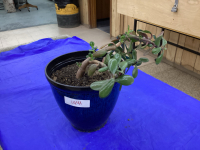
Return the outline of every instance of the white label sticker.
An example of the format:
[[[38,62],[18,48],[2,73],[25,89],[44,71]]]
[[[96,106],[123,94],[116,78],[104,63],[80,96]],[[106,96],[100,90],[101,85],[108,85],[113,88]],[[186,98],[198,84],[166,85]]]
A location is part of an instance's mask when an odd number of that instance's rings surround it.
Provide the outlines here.
[[[82,100],[74,99],[64,96],[65,102],[66,104],[76,107],[90,108],[90,100]]]

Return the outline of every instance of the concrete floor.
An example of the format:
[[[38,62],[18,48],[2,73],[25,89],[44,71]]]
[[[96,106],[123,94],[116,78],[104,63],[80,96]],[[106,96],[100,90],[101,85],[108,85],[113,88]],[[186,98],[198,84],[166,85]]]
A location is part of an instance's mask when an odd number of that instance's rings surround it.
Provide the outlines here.
[[[33,5],[37,5],[39,10],[38,10],[35,8],[30,8],[30,12],[25,8],[20,11],[18,10],[14,13],[8,13],[4,10],[0,10],[0,31],[12,30],[17,29],[28,27],[36,26],[40,25],[57,23],[56,13],[55,10],[55,6],[54,2],[47,0],[28,0],[29,3]]]
[[[100,47],[110,42],[111,41],[110,36],[111,35],[97,28],[93,29],[90,29],[82,25],[78,27],[74,28],[60,28],[55,24],[48,24],[50,25],[45,25],[27,28],[15,30],[0,32],[0,52],[13,49],[13,47],[17,47],[17,46],[32,42],[43,38],[50,38],[48,37],[55,38],[55,37],[60,38],[70,36],[76,36],[88,42],[93,41],[94,41],[96,46]],[[167,64],[163,63],[156,65],[154,62],[154,58],[150,56],[146,56],[149,60],[149,62],[147,63],[142,64],[139,68],[139,69],[164,82],[176,88],[197,99],[198,100],[200,100],[200,80],[171,66]],[[138,57],[142,57],[143,56],[142,52],[138,51]],[[0,150],[2,150],[1,147]]]

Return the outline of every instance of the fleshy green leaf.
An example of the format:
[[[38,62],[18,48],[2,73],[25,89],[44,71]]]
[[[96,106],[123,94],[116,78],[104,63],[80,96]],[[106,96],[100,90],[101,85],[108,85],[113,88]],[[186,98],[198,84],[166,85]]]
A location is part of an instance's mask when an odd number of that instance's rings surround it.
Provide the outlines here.
[[[124,76],[121,76],[115,80],[117,82],[121,84],[122,85],[130,85],[134,82],[134,78],[132,76],[126,75],[122,75]]]
[[[133,70],[132,74],[133,78],[136,78],[138,74],[138,70],[137,65],[136,65]]]
[[[98,70],[100,72],[104,72],[108,70],[108,67],[106,67],[108,66],[104,67]]]
[[[116,72],[118,68],[118,64],[116,59],[113,58],[109,60],[108,67],[112,74],[116,74],[114,73]]]
[[[160,42],[162,38],[162,36],[160,36],[154,40],[156,41],[154,42],[157,47],[161,46],[160,45]]]
[[[163,37],[162,39],[162,46],[164,46],[168,43],[167,42]]]
[[[98,58],[103,56],[108,52],[105,50],[98,50],[100,51],[96,51],[93,55],[93,57],[94,57]]]
[[[96,70],[97,69],[97,65],[95,64],[93,64],[89,67],[88,72],[88,76],[92,76]]]
[[[115,49],[121,52],[125,52],[124,51],[121,47],[118,47]]]
[[[143,57],[139,59],[140,61],[145,62],[149,62],[149,60],[150,59],[146,58]]]
[[[110,59],[110,55],[108,53],[105,58],[104,64],[105,62],[105,64],[109,64],[108,63]]]
[[[103,85],[104,83],[108,82],[108,80],[105,80],[101,81],[93,82],[90,86],[91,89],[97,91],[99,91]]]
[[[102,85],[102,87],[100,89],[99,93],[99,97],[102,98],[104,98],[108,96],[111,92],[115,82],[115,80],[116,79],[112,78],[108,80]]]
[[[121,56],[120,54],[116,53],[114,56],[114,57],[117,61],[118,64],[120,62],[122,57]]]
[[[127,68],[128,64],[126,61],[122,61],[124,62],[121,62],[120,61],[119,66],[123,72],[126,68]]]
[[[141,32],[152,34],[151,33],[151,32],[147,30],[145,30]]]
[[[132,54],[133,59],[137,60],[137,52],[138,51],[134,50],[133,49]]]
[[[138,60],[136,65],[139,66],[142,64],[142,61]]]
[[[136,60],[134,59],[128,59],[125,61],[129,64],[127,65],[132,65],[136,63]]]
[[[152,51],[153,54],[157,54],[161,51],[161,47],[157,47],[159,48],[154,48]]]
[[[94,43],[92,40],[90,43],[91,48],[92,47],[93,48],[95,44]]]
[[[163,52],[156,60],[156,64],[158,65],[161,61],[163,57]]]

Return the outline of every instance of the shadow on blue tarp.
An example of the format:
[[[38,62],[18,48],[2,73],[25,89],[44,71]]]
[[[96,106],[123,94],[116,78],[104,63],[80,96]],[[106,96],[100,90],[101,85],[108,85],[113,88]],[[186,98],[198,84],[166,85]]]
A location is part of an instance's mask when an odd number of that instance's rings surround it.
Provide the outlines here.
[[[76,37],[61,40],[43,39],[33,43],[19,47],[10,51],[0,53],[0,143],[4,150],[76,150],[83,149],[94,150],[98,149],[103,150],[134,150],[138,149],[147,150],[165,150],[178,149],[196,150],[200,149],[200,102],[180,91],[140,71],[139,76],[135,79],[135,83],[129,87],[124,86],[119,97],[117,104],[105,127],[98,131],[91,133],[83,133],[78,131],[73,128],[57,106],[48,83],[45,78],[44,69],[48,62],[60,55],[71,52],[83,50],[88,50],[90,47],[88,43]]]

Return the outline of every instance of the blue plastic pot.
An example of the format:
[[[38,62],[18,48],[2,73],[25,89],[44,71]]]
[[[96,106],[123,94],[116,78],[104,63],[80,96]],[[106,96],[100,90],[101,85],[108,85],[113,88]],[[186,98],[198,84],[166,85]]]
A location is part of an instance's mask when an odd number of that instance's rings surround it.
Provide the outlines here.
[[[88,53],[88,51],[81,51],[79,52],[75,52],[66,54],[56,58],[49,63],[46,67],[45,72],[46,77],[50,84],[54,95],[57,102],[61,110],[71,123],[73,127],[81,131],[88,132],[94,131],[99,129],[105,125],[109,116],[114,108],[118,98],[120,90],[119,91],[120,85],[121,84],[115,83],[115,84],[113,89],[111,93],[108,97],[103,99],[99,98],[99,94],[98,91],[94,91],[89,87],[83,87],[66,85],[56,82],[50,78],[51,74],[55,71],[67,65],[69,65],[78,62],[83,61]]]

